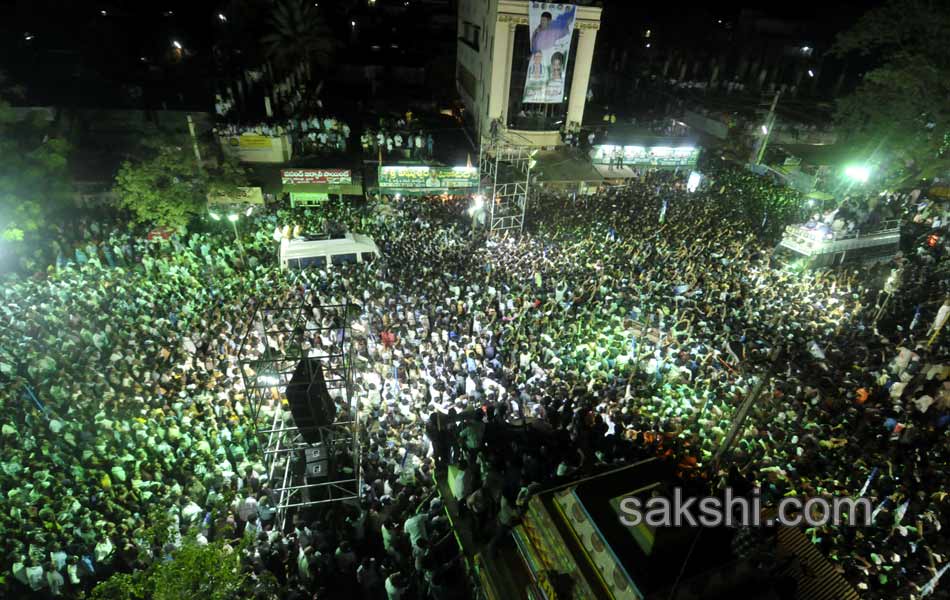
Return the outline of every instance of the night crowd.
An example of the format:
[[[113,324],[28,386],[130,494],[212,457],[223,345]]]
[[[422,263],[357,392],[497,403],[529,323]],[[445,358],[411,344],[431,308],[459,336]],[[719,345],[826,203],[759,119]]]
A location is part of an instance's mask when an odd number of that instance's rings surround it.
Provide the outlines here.
[[[381,155],[386,158],[423,159],[432,159],[434,150],[434,139],[431,132],[426,131],[418,119],[414,119],[411,110],[397,117],[382,117],[371,126],[364,127],[360,140],[364,155]]]
[[[347,123],[331,116],[322,116],[298,117],[254,123],[219,124],[213,131],[222,138],[239,138],[245,135],[275,137],[290,136],[295,155],[345,153],[351,130]]]
[[[250,595],[296,598],[463,598],[469,593],[461,558],[431,477],[452,472],[451,491],[494,543],[515,523],[533,489],[550,479],[621,463],[635,454],[659,454],[704,478],[712,491],[738,478],[760,487],[767,502],[787,496],[867,496],[876,508],[872,528],[823,527],[806,532],[852,584],[868,598],[919,598],[948,563],[950,544],[941,524],[950,516],[949,479],[950,370],[945,333],[932,341],[935,323],[949,311],[946,262],[928,245],[913,245],[888,264],[816,272],[779,265],[771,252],[784,225],[808,217],[802,199],[750,173],[715,167],[696,193],[686,192],[684,178],[665,171],[589,197],[549,193],[538,199],[523,237],[488,241],[471,233],[464,205],[431,198],[394,201],[394,212],[343,204],[304,210],[275,209],[242,224],[243,256],[227,229],[150,240],[120,223],[82,223],[45,271],[5,280],[0,305],[0,425],[0,551],[4,597],[72,595],[117,571],[128,571],[171,556],[181,544],[222,541],[243,555]],[[300,300],[341,301],[360,303],[353,393],[363,419],[363,497],[357,505],[337,505],[308,521],[297,516],[285,532],[275,529],[275,482],[268,480],[238,364],[237,350],[248,321],[248,302],[264,305]],[[371,234],[381,249],[379,261],[321,272],[285,273],[274,264],[274,230],[287,224],[311,231],[339,228]],[[561,433],[543,447],[502,446],[485,436],[486,424],[524,418]],[[710,462],[739,403],[759,376],[772,374],[728,461],[715,467]],[[947,239],[947,206],[896,193],[887,209]],[[903,275],[885,309],[882,281],[897,267]],[[173,535],[148,540],[148,523],[168,521]],[[779,347],[785,355],[778,366],[767,358]],[[942,585],[930,597],[948,597]]]

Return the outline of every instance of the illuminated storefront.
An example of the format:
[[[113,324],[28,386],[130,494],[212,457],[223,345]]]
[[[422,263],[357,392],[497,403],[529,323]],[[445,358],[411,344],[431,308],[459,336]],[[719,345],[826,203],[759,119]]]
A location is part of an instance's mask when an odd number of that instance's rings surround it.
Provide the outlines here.
[[[591,150],[591,158],[594,165],[622,165],[626,167],[654,167],[665,168],[692,167],[696,165],[699,155],[700,149],[694,146],[680,146],[598,145]]]

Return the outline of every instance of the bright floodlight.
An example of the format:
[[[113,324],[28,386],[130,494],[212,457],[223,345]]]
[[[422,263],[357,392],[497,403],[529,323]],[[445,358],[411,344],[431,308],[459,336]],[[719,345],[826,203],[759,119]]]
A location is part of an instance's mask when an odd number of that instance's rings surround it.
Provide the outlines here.
[[[482,194],[478,194],[474,196],[474,208],[477,209],[481,209],[484,205],[484,197]]]
[[[221,22],[226,22],[227,20],[226,16],[222,13],[218,13],[218,17]]]
[[[813,70],[809,69],[807,72],[809,76],[810,77],[814,77],[814,73]]]
[[[254,209],[254,208],[252,205],[250,208],[249,206],[245,212],[245,216],[250,217]]]
[[[761,126],[761,131],[763,135],[766,135],[768,132],[768,128],[764,125]]]
[[[173,41],[173,46],[177,49],[181,50],[182,49],[182,45],[177,41]]]
[[[693,170],[688,177],[687,186],[687,191],[691,193],[696,191],[698,188],[702,178],[701,174]]]
[[[213,211],[209,213],[210,217],[214,220],[219,220],[221,219],[221,215],[218,213]]]
[[[234,222],[238,221],[240,215],[236,214],[229,214],[228,217],[227,217],[229,221]]]
[[[854,180],[862,183],[867,182],[870,176],[870,168],[862,165],[851,165],[844,168],[844,172],[846,176]]]
[[[397,192],[394,197],[395,197],[396,201],[397,200],[401,199],[401,193],[399,193]]]

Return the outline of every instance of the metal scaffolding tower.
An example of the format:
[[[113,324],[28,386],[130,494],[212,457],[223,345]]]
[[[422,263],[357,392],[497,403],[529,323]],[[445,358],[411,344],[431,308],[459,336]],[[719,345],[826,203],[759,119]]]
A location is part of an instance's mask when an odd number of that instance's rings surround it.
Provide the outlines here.
[[[267,427],[256,430],[263,447],[263,460],[271,490],[278,495],[276,523],[282,530],[287,524],[287,518],[296,509],[335,502],[359,499],[361,490],[359,417],[358,402],[352,401],[350,320],[357,307],[352,304],[324,305],[311,296],[302,298],[296,305],[255,307],[239,352],[239,361],[250,411],[256,425],[266,423]],[[334,422],[301,428],[295,423],[285,392],[296,372],[298,378],[295,382],[309,389],[325,387],[336,408]],[[302,362],[308,368],[298,369]]]
[[[507,132],[498,132],[482,139],[479,156],[479,192],[487,204],[489,233],[502,235],[513,231],[520,234],[523,229],[528,196],[532,158],[537,149],[529,145],[527,140]]]

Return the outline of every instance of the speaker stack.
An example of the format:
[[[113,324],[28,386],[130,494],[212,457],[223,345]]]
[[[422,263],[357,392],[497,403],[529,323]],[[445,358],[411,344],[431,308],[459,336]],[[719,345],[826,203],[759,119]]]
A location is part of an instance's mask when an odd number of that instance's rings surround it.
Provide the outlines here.
[[[303,461],[298,461],[298,469],[302,466],[302,475],[309,480],[321,480],[329,477],[331,469],[329,451],[332,446],[332,431],[326,428],[336,420],[336,405],[327,388],[320,359],[306,358],[298,364],[285,390],[294,422],[300,433],[303,440],[308,446],[303,451]]]
[[[315,358],[306,358],[298,364],[286,389],[287,397],[295,424],[308,444],[317,444],[323,442],[318,428],[331,425],[336,419],[336,406],[328,391],[323,374],[321,362]]]

